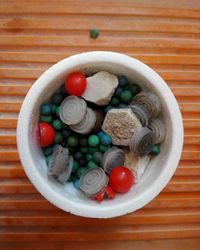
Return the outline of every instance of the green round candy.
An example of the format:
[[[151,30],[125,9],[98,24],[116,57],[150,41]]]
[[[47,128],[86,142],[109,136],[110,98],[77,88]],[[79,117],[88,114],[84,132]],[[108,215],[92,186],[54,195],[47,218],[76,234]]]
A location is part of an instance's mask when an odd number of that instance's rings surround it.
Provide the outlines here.
[[[93,159],[96,163],[100,163],[101,159],[102,159],[103,155],[101,152],[97,151],[93,154]]]
[[[52,154],[53,150],[54,149],[50,146],[51,147],[46,147],[42,149],[43,152],[45,156],[48,156]]]
[[[50,156],[46,157],[46,163],[48,167],[49,165],[50,160],[51,162],[52,156],[53,155],[48,155]]]
[[[57,144],[58,144],[63,142],[63,137],[61,132],[57,131],[55,132],[54,143]]]
[[[52,116],[50,115],[46,116],[48,115],[44,115],[40,117],[40,121],[42,122],[51,123],[52,121]]]
[[[83,137],[79,139],[81,140],[79,141],[81,146],[87,146],[88,145],[88,141],[87,137]]]
[[[100,141],[98,136],[96,135],[92,135],[91,136],[90,135],[88,139],[88,143],[91,147],[95,147],[98,146],[99,142]]]
[[[86,157],[87,160],[89,161],[93,159],[93,158],[92,154],[87,154]]]
[[[82,147],[81,146],[80,151],[85,154],[88,152],[88,148],[86,147]]]
[[[55,110],[55,113],[57,117],[60,117],[59,114],[60,107],[58,105]]]
[[[57,93],[55,93],[52,97],[52,102],[57,105],[61,103],[63,98],[61,94]]]
[[[105,152],[109,149],[109,146],[107,146],[100,144],[99,149],[100,151],[104,153]]]
[[[63,128],[63,124],[61,120],[57,119],[53,121],[52,124],[53,128],[57,130],[61,130]]]
[[[70,135],[67,139],[67,143],[69,147],[76,147],[78,144],[78,138],[76,136]]]
[[[98,152],[98,147],[92,148],[94,147],[90,147],[88,150],[89,153],[92,154],[96,152],[97,150]]]
[[[80,178],[87,170],[88,169],[84,167],[80,167],[77,172],[77,177]]]
[[[87,165],[88,168],[92,168],[97,167],[99,166],[93,161],[89,161]]]
[[[74,156],[75,160],[79,160],[79,159],[83,158],[83,153],[79,151],[78,151],[76,152],[75,152]]]
[[[151,150],[150,154],[153,155],[158,155],[160,152],[160,146],[158,145],[154,145]]]
[[[139,93],[141,90],[140,86],[136,84],[129,84],[125,87],[125,91],[126,90],[132,91],[131,92],[133,96]]]
[[[74,160],[73,163],[72,172],[76,172],[78,170],[79,166],[78,162]]]
[[[120,102],[120,100],[118,98],[114,97],[112,97],[110,103],[112,106],[117,106]]]
[[[90,37],[94,39],[96,39],[99,35],[99,30],[97,28],[94,28],[90,29]]]
[[[69,130],[68,129],[64,129],[63,131],[62,129],[62,135],[66,138],[70,136],[72,132]]]
[[[125,90],[121,93],[120,98],[124,103],[129,103],[132,99],[133,95],[132,95],[131,91],[127,90]]]

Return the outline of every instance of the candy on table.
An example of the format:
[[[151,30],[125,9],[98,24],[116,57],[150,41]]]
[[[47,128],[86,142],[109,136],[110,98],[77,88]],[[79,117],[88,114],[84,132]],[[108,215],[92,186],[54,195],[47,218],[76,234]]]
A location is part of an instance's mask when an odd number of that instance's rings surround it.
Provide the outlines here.
[[[94,39],[96,39],[99,35],[99,30],[96,28],[92,28],[91,30],[90,28],[89,34],[90,32],[90,37]]]
[[[149,125],[149,129],[153,132],[154,138],[154,144],[156,144],[160,143],[164,140],[166,132],[165,127],[163,121],[159,118],[154,118],[156,119],[152,119],[151,123]]]
[[[159,97],[157,95],[150,91],[142,91],[134,97],[131,103],[132,104],[136,104],[134,103],[141,104],[148,110],[151,117],[156,117],[160,114],[161,110],[161,103]]]
[[[73,166],[73,157],[69,155],[69,150],[66,148],[61,147],[63,146],[57,145],[54,148],[53,152],[52,157],[49,163],[49,169],[48,174],[51,175],[55,176],[60,183],[62,183],[66,182],[69,178],[71,174]]]
[[[134,133],[135,129],[142,127],[141,123],[134,113],[132,112],[130,108],[126,108],[128,109],[113,109],[111,110],[107,113],[103,123],[102,130],[106,133],[111,136],[113,144],[118,145],[128,146],[130,141],[130,139]]]
[[[72,125],[80,123],[85,117],[86,115],[87,110],[87,106],[86,102],[82,99],[75,96],[69,96],[65,98],[61,104],[59,112],[60,118],[62,121],[64,123],[68,125]]]
[[[108,184],[109,179],[107,175],[105,173],[102,168],[96,167],[97,168],[92,168],[88,170],[83,174],[82,175],[80,179],[80,188],[88,197],[92,198],[96,196],[98,194],[105,190]]]
[[[84,92],[86,88],[87,85],[85,75],[83,73],[79,72],[72,72],[72,73],[68,75],[66,80],[65,87],[66,90],[68,94],[76,96],[81,96]]]
[[[82,96],[85,100],[89,101],[98,105],[107,105],[109,102],[118,84],[118,80],[116,76],[107,72],[103,71],[101,71],[92,76],[87,78],[87,86],[85,91]]]
[[[146,127],[143,127],[136,129],[133,135],[130,140],[129,145],[130,150],[138,155],[142,156],[145,155],[149,154],[152,148],[154,140],[152,131]]]
[[[132,185],[133,185],[134,181],[134,176],[130,169],[124,166],[117,166],[111,170],[109,177],[109,183],[112,189],[118,193],[124,193],[128,192]]]
[[[50,145],[53,141],[55,137],[55,133],[54,130],[50,124],[44,122],[40,122],[39,125],[39,136],[40,146],[42,147],[46,147]]]
[[[129,104],[129,109],[130,107],[132,111],[137,117],[140,121],[142,125],[143,126],[147,127],[149,125],[151,117],[148,110],[141,104],[131,104],[130,106]]]
[[[106,173],[110,173],[111,170],[117,166],[123,165],[125,160],[125,155],[124,150],[121,149],[115,146],[113,147],[112,147],[104,153],[103,157],[101,161],[101,165]]]
[[[125,162],[124,164],[131,170],[134,175],[135,179],[135,183],[141,182],[140,181],[150,161],[151,157],[150,155],[142,156],[142,157],[135,154],[131,151],[127,150],[125,152]]]

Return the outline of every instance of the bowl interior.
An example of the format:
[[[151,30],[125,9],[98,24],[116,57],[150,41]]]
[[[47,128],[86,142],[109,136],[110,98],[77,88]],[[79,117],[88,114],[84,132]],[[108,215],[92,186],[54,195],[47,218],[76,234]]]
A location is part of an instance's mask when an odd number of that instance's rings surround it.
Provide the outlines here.
[[[176,123],[173,117],[173,113],[169,104],[168,96],[175,99],[167,86],[161,78],[162,84],[158,82],[157,75],[155,76],[149,77],[129,63],[123,63],[123,61],[101,60],[95,61],[86,60],[79,60],[78,62],[70,64],[67,60],[62,62],[62,67],[55,65],[46,72],[44,77],[39,78],[26,98],[30,101],[31,105],[24,106],[26,103],[23,104],[22,109],[27,109],[28,116],[25,111],[21,113],[20,119],[28,124],[28,134],[24,135],[21,131],[21,136],[27,136],[27,139],[29,151],[29,157],[33,163],[31,167],[26,166],[25,169],[30,179],[34,182],[32,175],[35,170],[45,186],[48,186],[49,194],[56,194],[65,205],[58,205],[59,201],[55,201],[55,196],[50,197],[44,194],[36,184],[36,186],[51,202],[67,211],[84,216],[99,217],[107,217],[106,211],[112,211],[108,216],[109,217],[120,215],[119,211],[115,213],[117,208],[125,206],[129,203],[130,207],[123,212],[121,208],[121,214],[137,209],[139,206],[134,205],[148,192],[155,188],[155,183],[162,178],[165,171],[168,166],[167,162],[173,153],[174,141],[176,137],[174,133],[174,123]],[[104,70],[117,75],[122,74],[126,75],[129,79],[130,83],[137,83],[143,88],[147,88],[153,91],[159,96],[162,103],[162,113],[161,115],[164,120],[167,133],[164,141],[161,146],[161,153],[157,156],[152,158],[148,167],[141,181],[137,184],[132,186],[131,190],[127,193],[122,195],[117,195],[114,200],[106,200],[99,204],[96,202],[90,200],[73,187],[72,183],[68,183],[64,186],[59,184],[47,175],[47,168],[45,160],[37,141],[37,127],[39,115],[40,105],[49,99],[52,94],[64,83],[67,73],[79,70],[87,74],[91,74],[100,70]],[[68,201],[76,207],[76,212],[71,209],[67,209],[67,203]],[[175,161],[174,171],[178,162]],[[142,67],[146,67],[150,70],[148,67],[142,64]],[[134,64],[138,64],[137,60]],[[95,216],[94,210],[97,214]]]

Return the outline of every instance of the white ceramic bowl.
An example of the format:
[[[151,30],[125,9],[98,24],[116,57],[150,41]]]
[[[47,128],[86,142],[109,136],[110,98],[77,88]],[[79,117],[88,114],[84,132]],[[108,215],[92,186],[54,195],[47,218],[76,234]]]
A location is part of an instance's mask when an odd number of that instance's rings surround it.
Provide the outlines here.
[[[17,130],[17,142],[20,158],[25,171],[30,180],[40,193],[48,200],[56,206],[66,211],[79,216],[99,218],[108,218],[123,215],[127,213],[132,212],[144,206],[158,195],[167,184],[175,171],[181,155],[183,142],[183,127],[181,114],[176,99],[167,85],[161,77],[153,70],[140,61],[119,53],[100,51],[79,54],[72,56],[59,62],[46,71],[42,75],[34,84],[28,93],[23,103],[19,116]],[[131,80],[147,87],[158,95],[162,102],[162,114],[167,130],[167,135],[161,147],[161,153],[152,159],[140,183],[133,186],[129,192],[123,195],[119,195],[113,200],[104,201],[100,204],[87,198],[70,183],[63,186],[54,181],[48,179],[45,159],[37,142],[37,128],[40,106],[43,102],[47,101],[54,92],[64,81],[67,74],[76,70],[80,70],[86,72],[91,72],[101,70],[109,71],[115,74],[124,74]]]

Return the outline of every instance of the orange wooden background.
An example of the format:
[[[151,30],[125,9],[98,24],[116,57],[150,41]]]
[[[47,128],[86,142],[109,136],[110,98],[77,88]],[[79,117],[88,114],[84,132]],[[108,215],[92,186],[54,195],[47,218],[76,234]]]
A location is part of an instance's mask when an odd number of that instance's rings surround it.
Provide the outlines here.
[[[145,1],[125,1],[110,0],[46,1],[22,0],[8,1],[0,0],[0,247],[8,248],[8,243],[31,242],[28,249],[35,249],[35,244],[39,244],[43,250],[46,241],[49,245],[63,242],[74,241],[96,242],[101,241],[122,241],[187,238],[200,238],[200,70],[200,4],[195,5],[196,1],[184,1],[177,6],[177,2],[167,1],[167,5],[161,6],[165,1],[156,1],[150,0],[145,6]],[[104,221],[77,217],[66,213],[53,206],[38,193],[27,178],[19,161],[16,145],[16,128],[18,113],[24,97],[31,86],[40,74],[55,62],[76,53],[92,50],[108,50],[121,52],[137,58],[145,62],[158,72],[166,81],[172,90],[178,101],[183,115],[185,132],[185,141],[181,160],[176,172],[168,185],[159,196],[144,208],[129,215]],[[95,40],[88,37],[88,30],[93,27],[98,27],[101,32],[99,38]]]

